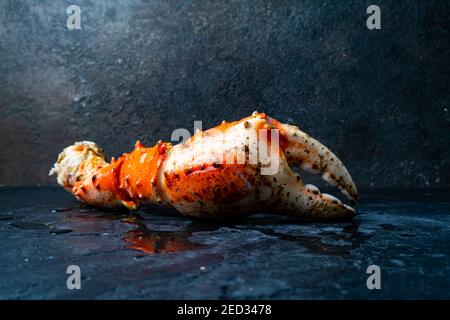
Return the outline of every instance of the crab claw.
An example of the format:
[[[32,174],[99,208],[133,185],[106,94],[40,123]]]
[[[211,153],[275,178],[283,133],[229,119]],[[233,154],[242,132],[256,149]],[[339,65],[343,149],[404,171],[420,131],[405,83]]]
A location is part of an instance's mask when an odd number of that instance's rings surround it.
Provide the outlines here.
[[[326,147],[296,127],[281,123],[263,113],[255,112],[252,116],[230,123],[225,122],[204,132],[198,131],[195,136],[178,145],[161,142],[149,148],[137,142],[134,150],[108,163],[101,149],[92,142],[81,142],[67,148],[61,153],[51,173],[57,175],[57,181],[80,200],[96,206],[137,208],[141,202],[150,202],[172,206],[185,216],[199,218],[230,218],[263,211],[315,220],[336,220],[349,219],[355,216],[356,210],[329,194],[321,193],[317,187],[303,183],[301,177],[292,170],[292,165],[320,175],[329,183],[338,186],[351,202],[358,199],[358,191],[348,171],[339,159]],[[265,157],[269,149],[270,157]]]
[[[348,205],[345,204],[337,198],[329,194],[323,193],[315,186],[310,184],[303,184],[300,176],[292,172],[289,168],[285,168],[281,174],[278,174],[276,178],[271,181],[271,189],[279,191],[271,195],[267,205],[271,210],[281,214],[304,218],[310,220],[332,221],[341,220],[347,220],[353,218],[356,214],[356,210]]]
[[[297,166],[304,170],[314,174],[320,174],[325,181],[331,185],[338,186],[341,191],[347,198],[353,202],[358,201],[358,190],[348,171],[342,162],[337,156],[321,143],[302,131],[296,126],[281,123],[269,117],[269,121],[275,127],[280,130],[280,134],[284,137],[286,141],[284,150],[287,161],[290,166]]]
[[[223,218],[224,217],[249,214],[253,212],[264,211],[314,220],[335,220],[352,219],[357,211],[330,194],[321,193],[317,187],[304,183],[299,175],[292,171],[291,167],[296,166],[311,172],[320,173],[325,180],[340,187],[343,193],[352,201],[356,201],[358,194],[357,188],[344,165],[329,149],[296,127],[281,123],[263,113],[255,113],[251,116],[229,124],[225,122],[213,129],[197,133],[195,138],[174,147],[163,168],[164,176],[163,186],[169,202],[179,211],[186,216]],[[239,165],[228,163],[216,166],[202,159],[214,159],[219,150],[241,150],[245,144],[259,134],[261,129],[266,132],[261,137],[265,137],[272,129],[278,130],[279,149],[271,157],[279,168],[268,175],[257,170],[260,163],[254,166],[247,162]],[[272,146],[273,138],[258,141]],[[195,172],[190,170],[185,174],[185,168],[191,168],[195,162]]]

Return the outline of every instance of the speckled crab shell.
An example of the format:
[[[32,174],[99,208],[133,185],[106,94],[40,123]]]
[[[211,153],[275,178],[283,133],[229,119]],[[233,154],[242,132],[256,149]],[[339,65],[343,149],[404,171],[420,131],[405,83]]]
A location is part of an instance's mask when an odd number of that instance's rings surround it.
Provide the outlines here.
[[[102,150],[93,142],[78,142],[64,149],[50,173],[57,175],[57,181],[80,200],[91,205],[103,207],[113,207],[124,206],[130,209],[137,209],[140,203],[149,202],[172,206],[185,216],[217,219],[235,217],[262,211],[317,220],[342,219],[352,218],[356,213],[355,209],[343,203],[334,196],[320,192],[318,188],[310,184],[304,184],[300,176],[290,168],[298,167],[309,172],[319,174],[329,183],[338,187],[350,201],[357,201],[358,191],[348,171],[339,159],[326,147],[295,126],[283,124],[263,113],[254,112],[252,116],[231,123],[223,122],[218,126],[205,131],[197,131],[193,137],[178,145],[161,142],[150,148],[144,147],[138,140],[134,150],[108,163]],[[256,146],[270,151],[270,163],[266,163],[248,151]],[[276,170],[269,174],[263,174],[262,169],[276,163]],[[275,130],[277,139],[271,138]]]

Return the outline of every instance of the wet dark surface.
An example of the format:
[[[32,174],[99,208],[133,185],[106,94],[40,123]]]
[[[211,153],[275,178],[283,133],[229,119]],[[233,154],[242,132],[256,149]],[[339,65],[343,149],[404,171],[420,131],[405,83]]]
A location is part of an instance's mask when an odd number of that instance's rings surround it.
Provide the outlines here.
[[[171,210],[154,207],[144,208],[134,214],[124,211],[102,211],[83,206],[60,188],[0,188],[0,299],[195,299],[240,298],[306,299],[355,298],[381,299],[386,298],[450,298],[450,192],[439,190],[365,190],[358,208],[361,213],[353,222],[327,224],[305,223],[293,219],[264,214],[220,224],[188,220]],[[82,290],[68,290],[66,286],[66,268],[74,263],[81,268]],[[366,269],[371,263],[381,267],[381,290],[368,290],[366,286]]]

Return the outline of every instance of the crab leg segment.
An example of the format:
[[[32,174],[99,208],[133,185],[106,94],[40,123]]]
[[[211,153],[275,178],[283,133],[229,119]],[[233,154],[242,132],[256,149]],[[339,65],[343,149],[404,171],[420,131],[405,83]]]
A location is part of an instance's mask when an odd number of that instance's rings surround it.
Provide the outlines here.
[[[158,143],[155,147],[145,148],[138,140],[133,151],[107,163],[103,152],[94,142],[83,141],[66,148],[59,156],[50,174],[56,174],[58,183],[82,201],[92,205],[103,207],[111,207],[124,206],[130,209],[136,209],[140,201],[160,203],[164,202],[160,190],[159,170],[171,145],[164,143]]]

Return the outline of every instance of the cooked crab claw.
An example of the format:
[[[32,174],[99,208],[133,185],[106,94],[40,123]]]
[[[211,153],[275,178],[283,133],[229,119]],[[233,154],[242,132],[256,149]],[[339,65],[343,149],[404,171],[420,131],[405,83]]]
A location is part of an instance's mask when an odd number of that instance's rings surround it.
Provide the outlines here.
[[[280,130],[280,134],[286,139],[285,155],[289,165],[299,167],[304,170],[316,174],[321,174],[322,178],[331,185],[338,187],[347,198],[353,202],[358,201],[358,191],[355,184],[346,168],[334,153],[321,143],[308,135],[295,126],[280,123],[273,119],[269,118],[269,120],[276,128]]]
[[[159,142],[153,147],[148,148],[137,142],[134,150],[108,163],[101,149],[93,142],[78,142],[64,149],[50,173],[57,175],[57,181],[80,200],[92,205],[104,207],[124,206],[135,210],[142,202],[152,202],[173,207],[187,217],[226,218],[241,216],[262,211],[314,220],[331,220],[348,219],[355,216],[356,210],[332,195],[321,193],[318,188],[310,184],[304,184],[300,176],[290,168],[295,167],[321,175],[324,180],[340,189],[350,201],[355,202],[358,197],[358,190],[343,163],[325,146],[294,126],[281,123],[263,113],[254,112],[252,116],[230,123],[224,121],[216,127],[205,131],[197,131],[193,137],[177,145]]]

